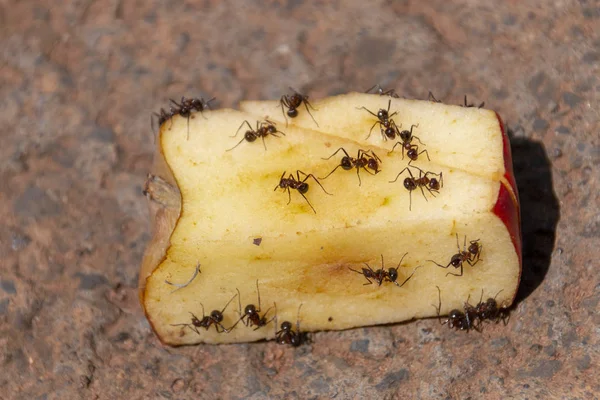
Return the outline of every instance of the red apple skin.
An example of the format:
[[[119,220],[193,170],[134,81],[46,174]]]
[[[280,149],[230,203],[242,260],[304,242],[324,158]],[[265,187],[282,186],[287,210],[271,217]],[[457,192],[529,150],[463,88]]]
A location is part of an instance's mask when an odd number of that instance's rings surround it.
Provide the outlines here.
[[[505,167],[505,172],[500,189],[497,201],[493,209],[493,213],[499,217],[504,223],[510,235],[519,259],[520,269],[519,281],[520,281],[522,268],[522,244],[521,223],[520,206],[517,185],[514,177],[512,157],[509,139],[500,115],[496,112],[497,117],[503,137],[503,152]]]

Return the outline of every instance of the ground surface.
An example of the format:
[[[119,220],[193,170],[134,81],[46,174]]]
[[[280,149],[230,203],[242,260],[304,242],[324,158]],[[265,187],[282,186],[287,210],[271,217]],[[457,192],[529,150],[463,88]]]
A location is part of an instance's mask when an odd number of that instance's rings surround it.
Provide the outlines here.
[[[0,220],[0,399],[308,398],[571,398],[600,398],[598,371],[600,344],[600,249],[600,134],[600,3],[596,1],[516,1],[494,2],[468,1],[320,2],[318,6],[302,2],[180,1],[65,1],[61,7],[46,9],[48,2],[0,0]],[[445,102],[460,103],[464,94],[501,113],[512,133],[516,173],[523,207],[524,273],[519,299],[508,326],[489,326],[482,334],[454,332],[432,320],[314,335],[314,344],[297,350],[272,344],[163,348],[151,331],[136,299],[137,273],[149,231],[147,204],[141,192],[154,149],[149,114],[167,105],[169,97],[217,95],[219,105],[235,107],[241,99],[276,99],[291,85],[315,97],[368,88],[376,83],[395,88],[406,97],[426,98],[429,90]]]

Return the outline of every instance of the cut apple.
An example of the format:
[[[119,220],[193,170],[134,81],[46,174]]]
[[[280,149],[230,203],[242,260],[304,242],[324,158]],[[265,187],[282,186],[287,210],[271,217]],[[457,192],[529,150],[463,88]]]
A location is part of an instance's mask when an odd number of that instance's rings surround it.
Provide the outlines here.
[[[494,297],[503,307],[512,304],[520,280],[521,250],[519,206],[507,139],[498,116],[493,111],[354,93],[313,102],[312,117],[300,106],[297,117],[284,119],[279,102],[243,102],[241,111],[226,109],[204,112],[204,118],[175,118],[161,127],[154,167],[146,189],[154,217],[154,234],[146,252],[140,275],[141,301],[155,333],[167,345],[244,342],[274,338],[283,321],[289,321],[295,331],[297,321],[302,331],[335,330],[437,316],[438,285],[442,296],[441,314],[462,306],[467,298]],[[413,126],[413,143],[421,154],[411,162],[401,145],[389,154],[397,140],[384,139],[375,113],[389,108],[389,117],[403,130]],[[237,323],[247,304],[258,306],[258,290],[263,327],[246,326],[248,319]],[[472,240],[482,245],[481,254],[458,265],[449,264],[453,256],[468,247]],[[214,310],[223,313],[223,320],[207,318],[200,322]]]

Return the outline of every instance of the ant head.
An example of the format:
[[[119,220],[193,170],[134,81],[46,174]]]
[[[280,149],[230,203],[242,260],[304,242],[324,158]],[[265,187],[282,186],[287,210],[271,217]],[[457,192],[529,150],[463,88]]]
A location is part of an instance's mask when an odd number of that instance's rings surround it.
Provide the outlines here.
[[[289,110],[288,108],[287,114],[289,117],[294,118],[298,115],[298,112],[296,108],[290,108]]]
[[[415,190],[417,186],[413,178],[407,178],[409,177],[405,178],[403,183],[405,188],[410,191]]]
[[[244,315],[254,315],[257,313],[257,309],[256,308],[253,304],[250,304],[246,306],[244,311]]]
[[[273,134],[277,132],[277,128],[273,125],[269,124],[266,128],[268,133],[269,133]]]
[[[377,117],[381,120],[387,120],[388,118],[388,111],[384,109],[379,109],[378,114],[377,112]]]
[[[223,314],[219,311],[217,310],[213,310],[210,315],[211,319],[215,321],[215,322],[219,322],[219,323],[223,321]]]
[[[343,169],[345,170],[349,170],[353,168],[352,161],[350,157],[348,156],[344,156],[342,159],[340,164]]]
[[[308,191],[309,187],[308,183],[304,182],[301,182],[298,187],[297,189],[301,194],[305,194]]]
[[[465,317],[464,313],[457,309],[454,309],[449,312],[449,318],[453,320],[458,320]]]
[[[406,155],[407,153],[408,158],[409,158],[414,161],[416,161],[418,157],[418,151],[414,147],[408,149]]]
[[[290,338],[290,345],[297,347],[301,345],[302,343],[302,339],[300,333],[293,335]]]
[[[438,180],[435,178],[431,178],[429,182],[429,188],[433,190],[438,190],[440,189],[440,185]]]
[[[398,277],[398,273],[396,269],[394,268],[389,268],[388,272],[388,276],[391,281],[396,281]]]
[[[384,131],[386,137],[390,139],[394,139],[396,134],[396,130],[393,127],[389,126]]]
[[[491,298],[489,298],[485,303],[488,308],[497,308],[497,303],[495,299]]]
[[[246,141],[251,142],[255,141],[257,138],[257,134],[253,131],[246,131],[244,137]]]
[[[290,332],[292,330],[292,326],[291,322],[287,321],[283,321],[281,325],[281,330],[285,332]]]
[[[456,268],[460,266],[462,263],[463,262],[461,254],[456,254],[452,256],[451,261],[451,265]]]

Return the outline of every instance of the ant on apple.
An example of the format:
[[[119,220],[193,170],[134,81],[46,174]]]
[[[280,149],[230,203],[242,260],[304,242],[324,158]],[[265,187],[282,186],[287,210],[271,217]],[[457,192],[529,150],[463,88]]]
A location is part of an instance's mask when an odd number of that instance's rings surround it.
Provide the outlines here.
[[[326,194],[332,195],[326,191],[322,185],[318,180],[313,174],[307,174],[297,169],[296,174],[296,178],[290,173],[288,178],[285,178],[286,170],[282,175],[278,184],[275,188],[274,191],[280,188],[287,190],[289,196],[288,205],[290,204],[291,200],[291,194],[290,190],[294,189],[298,191],[316,214],[316,211],[310,202],[305,195],[309,189],[309,184],[305,182],[310,178],[313,178]],[[300,174],[302,174],[306,177],[301,181]]]
[[[410,130],[399,131],[398,135],[401,140],[397,142],[389,153],[390,155],[399,144],[402,148],[402,157],[404,160],[404,153],[406,150],[406,154],[411,161],[416,161],[419,155],[425,153],[430,162],[430,158],[427,150],[419,151],[418,145],[412,143],[411,145],[412,139],[416,139],[423,145],[420,139],[412,134],[413,128],[420,126],[412,124]]]
[[[437,314],[440,324],[444,325],[448,324],[449,328],[459,330],[463,330],[468,331],[472,329],[481,332],[480,326],[476,322],[477,315],[474,307],[470,306],[467,306],[468,300],[465,306],[465,312],[463,312],[458,309],[454,309],[450,311],[446,320],[442,322],[440,317],[441,305],[441,291],[438,285],[436,286],[438,290],[439,302],[437,307],[433,305],[436,309]]]
[[[383,255],[381,255],[381,260],[382,268],[374,270],[366,263],[364,263],[368,268],[362,268],[362,272],[349,267],[350,270],[357,273],[362,274],[368,282],[362,285],[370,285],[374,282],[371,281],[372,278],[379,286],[385,281],[394,283],[396,286],[401,287],[408,282],[418,268],[422,267],[420,266],[416,267],[415,269],[409,277],[405,279],[402,284],[397,283],[398,274],[398,270],[404,258],[408,253],[405,253],[402,257],[397,267],[395,268],[389,268],[386,272],[384,265]]]
[[[375,93],[372,94],[378,94],[382,96],[386,95],[393,98],[398,98],[400,97],[396,92],[394,89],[385,90],[378,84],[376,84],[365,92],[366,93],[368,94],[375,90]]]
[[[318,110],[312,106],[308,100],[308,96],[300,93],[294,89],[290,87],[290,90],[294,93],[290,95],[282,95],[280,102],[281,109],[285,119],[286,119],[286,127],[288,123],[286,113],[288,117],[293,118],[297,117],[298,113],[298,109],[303,103],[308,113],[312,119],[318,127],[319,126],[309,109],[309,107],[314,110]],[[287,109],[287,112],[284,112],[284,105]]]
[[[285,133],[278,130],[273,122],[266,120],[261,122],[256,120],[256,129],[252,129],[252,127],[246,119],[240,126],[236,132],[236,134],[230,137],[236,137],[240,130],[245,124],[248,126],[249,130],[246,131],[243,138],[233,147],[225,151],[230,151],[234,149],[241,144],[244,140],[248,142],[254,142],[257,138],[261,138],[266,151],[265,137],[271,135],[275,137],[281,137],[276,133],[279,133],[285,136]]]
[[[356,109],[363,109],[365,110],[378,119],[372,126],[367,137],[366,136],[365,140],[369,138],[375,125],[380,124],[380,131],[385,141],[388,139],[393,140],[398,132],[398,129],[396,124],[392,117],[397,114],[397,111],[389,115],[389,110],[391,106],[391,98],[388,103],[387,109],[379,109],[376,114],[369,110],[364,106]]]
[[[378,164],[382,162],[379,158],[373,151],[374,150],[367,151],[360,149],[358,150],[356,158],[350,157],[346,150],[341,147],[328,158],[323,158],[323,160],[329,160],[341,150],[346,155],[342,157],[339,165],[334,168],[328,175],[320,179],[324,180],[336,171],[340,166],[345,170],[349,170],[356,168],[359,184],[361,187],[361,179],[359,173],[361,168],[371,175],[375,175],[380,172]],[[373,170],[375,172],[371,172],[369,169]]]
[[[458,234],[456,234],[458,253],[452,256],[450,262],[445,266],[442,265],[432,260],[426,260],[433,262],[438,266],[442,268],[447,268],[451,266],[455,268],[460,268],[460,274],[449,272],[445,275],[463,276],[463,265],[466,261],[469,265],[473,266],[479,262],[483,246],[479,241],[480,239],[470,241],[469,247],[467,249],[466,242],[466,234],[465,236],[463,250],[460,249]]]
[[[303,304],[299,304],[298,311],[296,327],[296,332],[292,329],[293,327],[291,322],[287,321],[282,322],[279,331],[277,331],[277,315],[275,316],[276,320],[275,324],[276,334],[275,332],[276,338],[275,339],[278,344],[286,344],[290,345],[294,347],[298,347],[304,343],[308,341],[308,337],[307,333],[300,332],[300,310]]]
[[[464,105],[461,105],[462,107],[469,108],[475,107],[475,104],[470,103],[472,104],[467,103],[467,95],[465,95],[464,98]],[[485,106],[485,102],[481,102],[479,106],[476,107],[479,108],[479,109]]]
[[[191,98],[187,99],[182,96],[180,104],[171,99],[170,101],[177,107],[175,110],[175,114],[172,114],[171,117],[178,114],[184,118],[187,118],[187,140],[189,140],[189,121],[191,117],[191,113],[194,111],[199,112],[203,115],[203,111],[208,108],[210,108],[210,104],[208,104],[216,99],[214,97],[206,101],[202,98]],[[173,112],[173,108],[171,108],[171,112]]]
[[[403,182],[404,187],[409,191],[409,210],[412,210],[412,192],[419,187],[425,199],[428,201],[423,189],[424,187],[435,198],[435,193],[439,193],[440,188],[443,187],[443,173],[441,172],[438,174],[431,172],[425,172],[419,168],[411,165],[409,161],[409,166],[405,167],[397,176],[394,180],[388,183],[395,183],[404,171],[408,171],[410,177],[405,178]],[[415,178],[409,167],[415,168],[419,170],[419,177]],[[428,175],[438,176],[440,179],[434,177],[430,178]]]
[[[244,309],[244,314],[241,313],[241,296],[238,288],[237,290],[238,294],[239,310],[240,318],[230,329],[230,330],[234,329],[237,324],[241,321],[243,322],[245,326],[250,327],[255,326],[254,330],[267,325],[275,319],[275,316],[269,320],[267,320],[266,316],[272,307],[270,307],[261,317],[261,306],[260,293],[258,283],[258,279],[256,283],[258,302],[258,308],[253,304],[248,304]]]
[[[224,311],[237,295],[236,293],[229,301],[221,311],[217,310],[213,310],[209,315],[205,315],[204,311],[204,307],[202,303],[201,304],[203,317],[204,318],[200,319],[192,313],[190,311],[191,317],[191,323],[177,324],[171,324],[171,326],[180,326],[187,327],[191,329],[198,334],[200,334],[198,328],[203,328],[207,330],[214,324],[217,333],[223,333],[221,332],[229,333],[233,327],[229,329],[225,328],[222,324]],[[219,332],[219,327],[221,329]]]

